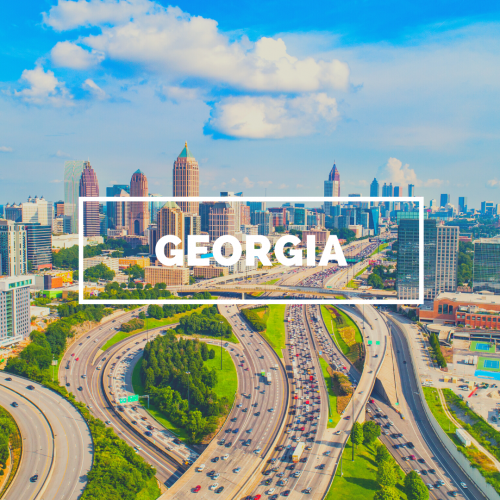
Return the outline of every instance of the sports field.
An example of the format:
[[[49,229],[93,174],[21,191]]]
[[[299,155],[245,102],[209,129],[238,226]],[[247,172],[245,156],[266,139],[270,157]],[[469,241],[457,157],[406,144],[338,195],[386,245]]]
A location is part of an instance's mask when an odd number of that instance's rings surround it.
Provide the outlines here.
[[[470,351],[488,353],[495,353],[496,351],[495,345],[493,342],[492,344],[485,342],[476,341],[472,341],[470,345]]]
[[[500,359],[481,357],[478,358],[477,370],[485,370],[495,372],[500,372]]]

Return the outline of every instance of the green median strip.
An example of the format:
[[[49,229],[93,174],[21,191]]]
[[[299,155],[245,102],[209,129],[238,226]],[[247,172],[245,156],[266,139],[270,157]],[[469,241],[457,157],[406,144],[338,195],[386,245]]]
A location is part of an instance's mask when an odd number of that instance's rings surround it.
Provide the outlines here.
[[[319,359],[323,375],[326,385],[328,393],[329,403],[329,417],[327,425],[327,428],[334,428],[340,420],[341,416],[337,411],[337,397],[333,389],[333,382],[331,377],[328,372],[328,364],[321,356]]]

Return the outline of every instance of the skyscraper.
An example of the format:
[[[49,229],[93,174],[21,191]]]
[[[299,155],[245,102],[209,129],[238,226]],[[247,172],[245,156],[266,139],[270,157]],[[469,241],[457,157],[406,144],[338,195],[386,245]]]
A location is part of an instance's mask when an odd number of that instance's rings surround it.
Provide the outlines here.
[[[66,161],[64,168],[64,215],[71,217],[71,233],[78,233],[78,208],[79,184],[84,165],[84,161]]]
[[[100,225],[99,202],[90,202],[86,201],[83,206],[83,220],[84,236],[100,236]],[[88,161],[84,161],[84,169],[81,176],[79,184],[79,197],[99,197],[99,186],[97,177],[95,172]]]
[[[370,197],[379,197],[380,195],[379,184],[376,178],[374,178],[374,179],[370,185]],[[372,201],[372,207],[373,205],[374,201],[373,203]]]
[[[21,223],[16,223],[10,220],[0,219],[0,275],[13,276],[22,275],[27,273],[27,255],[26,248],[27,246],[25,225]]]
[[[408,197],[414,197],[415,195],[415,185],[411,184],[408,184]]]
[[[52,226],[48,225],[42,225],[38,223],[27,223],[24,224],[26,231],[26,252],[28,267],[32,267],[28,271],[37,271],[41,269],[52,269]]]
[[[440,207],[446,207],[450,202],[451,197],[450,194],[441,194],[440,197]]]
[[[174,163],[173,174],[173,197],[199,197],[199,169],[198,164],[194,157],[190,151],[186,141],[185,146]],[[199,214],[199,202],[179,202],[179,206],[184,213],[190,213]]]
[[[143,202],[130,202],[129,234],[142,236],[150,223],[149,203],[147,201]],[[148,182],[146,176],[138,169],[132,176],[130,184],[130,197],[148,197]]]
[[[114,195],[114,197],[125,199],[118,202],[112,202],[107,206],[111,205],[111,213],[108,212],[108,222],[112,218],[114,227],[110,228],[118,231],[122,231],[124,230],[128,232],[130,228],[130,202],[124,201],[131,196],[126,190],[122,189],[122,190]]]
[[[117,222],[115,216],[116,218],[117,204],[114,202],[107,202],[106,212],[108,217],[108,229],[116,229]],[[123,189],[126,193],[130,193],[130,187],[127,185],[114,185],[106,188],[106,197],[114,197],[120,194]],[[126,217],[128,218],[129,213]],[[127,227],[128,230],[128,224]]]
[[[189,235],[199,235],[201,232],[201,216],[194,214],[184,214],[184,237],[183,239],[185,243],[184,248],[185,252],[183,253],[187,254],[187,239]]]
[[[500,237],[494,238],[484,238],[474,241],[474,256],[473,279],[473,288],[474,292],[485,291],[489,291],[500,295]]]
[[[340,176],[337,168],[335,162],[329,174],[328,180],[324,180],[324,197],[331,197],[335,198],[340,196]],[[333,202],[325,201],[324,204],[325,215],[331,215],[331,207],[338,204],[338,202]]]
[[[495,213],[495,205],[493,201],[484,201],[482,202],[481,203],[481,213],[484,215],[489,216],[493,216]]]
[[[181,243],[176,246],[171,243],[165,246],[165,256],[169,258],[172,256],[171,251],[175,248],[184,249],[186,244],[184,240],[185,233],[184,224],[184,215],[177,203],[173,202],[166,202],[157,214],[157,240],[167,235],[174,235],[181,239]]]
[[[54,207],[52,203],[45,200],[43,196],[39,199],[36,195],[34,198],[29,197],[27,202],[21,204],[22,214],[22,223],[38,223],[42,225],[47,225],[51,226],[54,216]]]
[[[229,202],[234,209],[235,213],[235,231],[240,231],[241,225],[242,224],[241,219],[241,210],[242,202],[234,201]],[[221,192],[220,195],[222,197],[243,197],[243,192],[236,193],[232,192]]]
[[[418,299],[419,291],[419,221],[415,219],[404,219],[399,223],[398,231],[397,277],[396,284],[397,298],[401,300],[413,300]]]
[[[230,235],[234,235],[235,231],[235,221],[234,208],[227,202],[216,202],[213,206],[209,214],[209,231],[210,241],[214,241],[221,236]]]
[[[274,230],[273,223],[273,214],[267,210],[263,211],[258,211],[254,212],[252,224],[257,225],[258,227],[258,234],[263,235],[267,235],[271,234]]]
[[[459,213],[467,213],[467,197],[459,197],[458,200],[458,207]]]

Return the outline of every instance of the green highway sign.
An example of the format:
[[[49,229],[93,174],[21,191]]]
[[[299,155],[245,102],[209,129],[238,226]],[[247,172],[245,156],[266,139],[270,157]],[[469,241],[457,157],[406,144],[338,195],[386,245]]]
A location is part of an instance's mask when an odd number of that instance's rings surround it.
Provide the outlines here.
[[[127,398],[119,398],[119,403],[122,404],[127,402]]]
[[[129,401],[127,402],[135,402],[139,401],[139,395],[131,395],[133,396],[128,396],[127,400]]]
[[[376,345],[380,345],[380,341],[376,341]]]
[[[368,340],[368,344],[369,346],[372,345],[372,341],[370,340]]]

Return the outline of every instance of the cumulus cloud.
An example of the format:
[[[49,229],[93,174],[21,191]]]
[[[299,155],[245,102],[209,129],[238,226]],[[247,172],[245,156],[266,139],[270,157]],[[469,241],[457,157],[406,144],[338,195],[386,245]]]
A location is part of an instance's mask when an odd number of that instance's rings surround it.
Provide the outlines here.
[[[252,43],[246,37],[233,41],[220,31],[215,20],[187,14],[177,7],[164,7],[157,3],[145,0],[80,0],[76,1],[61,1],[43,16],[45,24],[59,31],[73,29],[83,26],[97,26],[102,33],[85,37],[81,42],[112,60],[138,64],[150,70],[169,77],[196,78],[235,88],[256,91],[289,92],[308,92],[335,89],[347,89],[349,80],[349,69],[347,64],[333,58],[326,60],[317,60],[311,57],[300,59],[289,54],[283,39],[263,37]]]
[[[15,91],[14,96],[19,98],[27,103],[42,105],[49,104],[58,107],[73,105],[72,99],[73,97],[69,92],[64,83],[59,81],[55,76],[53,72],[48,69],[46,73],[41,66],[37,66],[32,70],[24,70],[21,76],[21,82],[28,84],[29,86],[20,91]]]
[[[290,98],[283,96],[279,97],[261,96],[242,96],[225,98],[215,104],[209,124],[212,129],[225,135],[240,138],[260,139],[265,138],[280,138],[312,134],[320,124],[333,128],[335,121],[339,114],[336,100],[323,93],[319,93]]]
[[[243,180],[243,184],[244,184],[246,188],[250,188],[254,187],[255,183],[252,181],[247,177],[246,176]]]
[[[0,146],[0,152],[9,153],[9,152],[13,152],[13,148],[11,147],[4,146]]]
[[[59,158],[70,158],[70,155],[60,150],[59,150],[55,153],[54,157],[55,156]]]
[[[288,185],[284,183],[283,183],[279,185],[278,188],[279,189],[285,189],[289,188],[289,185]]]
[[[67,41],[59,42],[51,49],[51,58],[52,62],[55,66],[81,70],[90,68],[100,63],[104,59],[104,55],[95,51],[89,51],[74,43]]]
[[[180,103],[186,101],[191,101],[201,99],[204,97],[203,93],[200,89],[194,88],[189,88],[178,86],[162,86],[162,94],[168,99],[175,103]]]
[[[379,168],[378,176],[382,182],[392,183],[394,185],[404,186],[411,183],[417,187],[440,187],[445,181],[436,178],[423,181],[417,178],[417,175],[414,169],[410,168],[409,164],[403,164],[399,159],[391,157],[385,166]]]
[[[486,187],[491,188],[500,188],[500,179],[494,178],[495,179],[491,179],[486,182]]]
[[[83,89],[88,91],[95,97],[100,100],[106,99],[107,95],[105,91],[101,88],[91,79],[86,79],[82,85]]]

